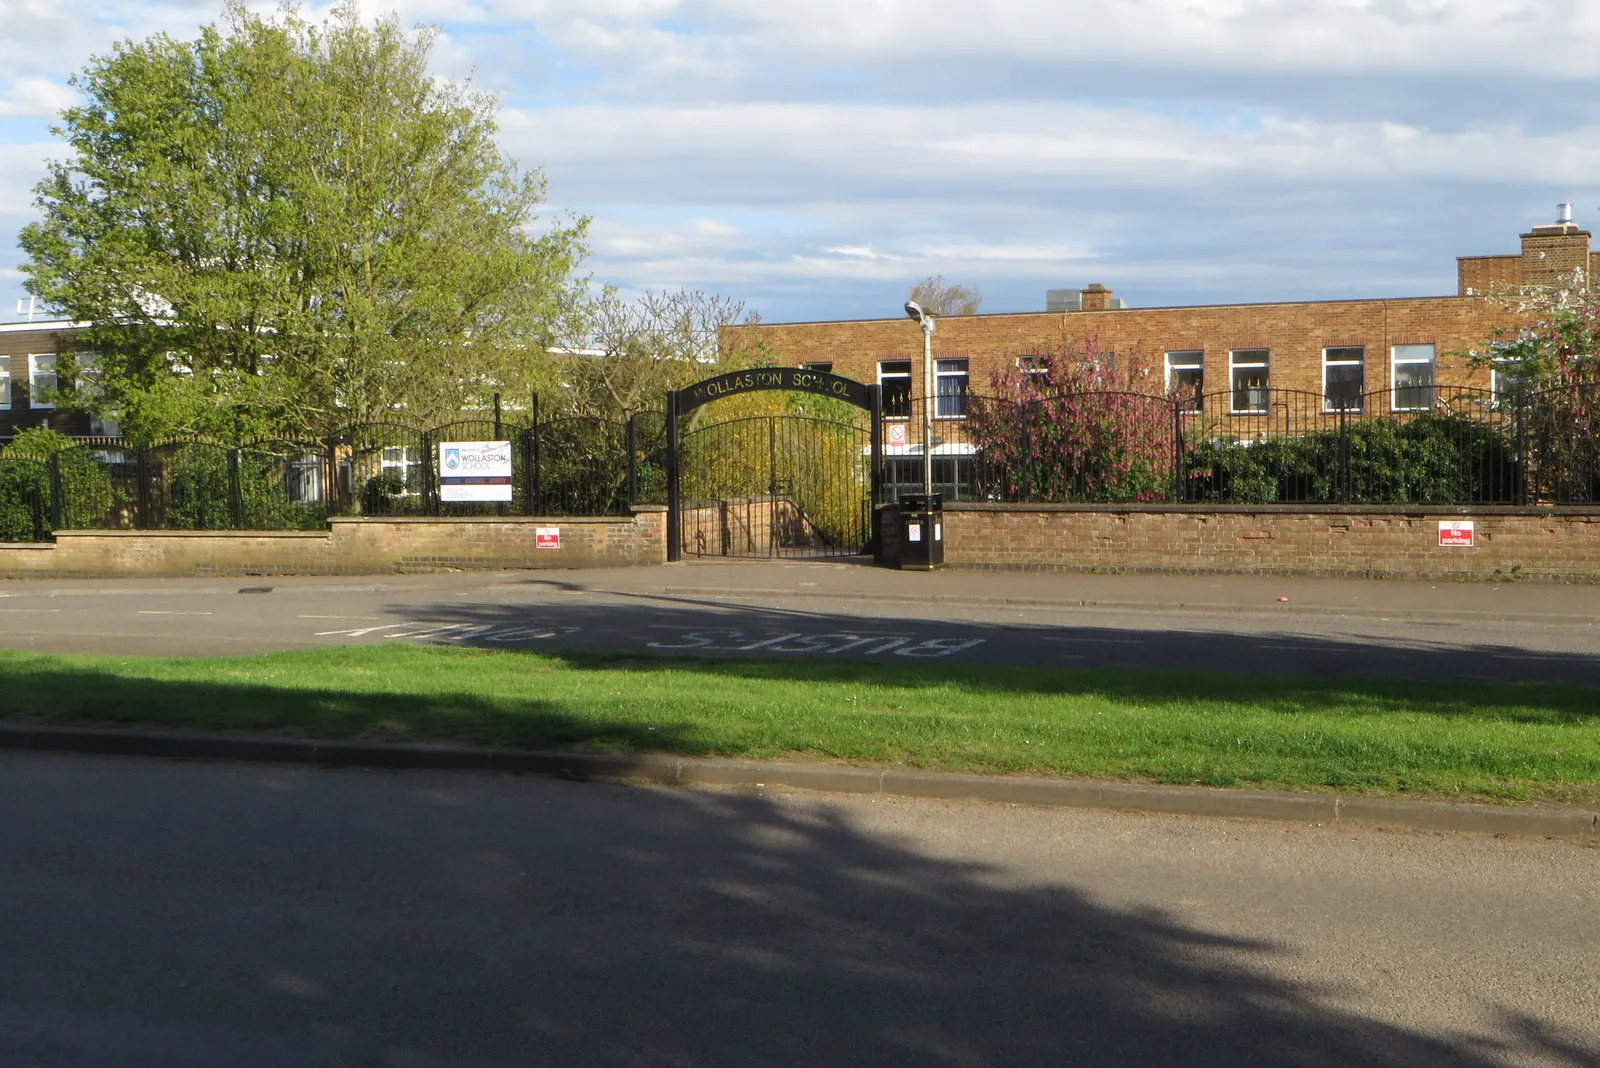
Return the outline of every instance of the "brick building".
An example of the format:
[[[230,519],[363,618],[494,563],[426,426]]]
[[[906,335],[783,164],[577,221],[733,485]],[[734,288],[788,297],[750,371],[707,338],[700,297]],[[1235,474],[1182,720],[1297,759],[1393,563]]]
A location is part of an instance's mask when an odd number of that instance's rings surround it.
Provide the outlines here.
[[[1150,368],[1157,392],[1169,387],[1206,393],[1236,392],[1232,414],[1249,414],[1256,399],[1251,388],[1293,389],[1322,395],[1331,411],[1376,394],[1393,411],[1426,407],[1433,387],[1494,388],[1491,370],[1470,365],[1465,353],[1480,349],[1496,332],[1514,328],[1517,319],[1489,295],[1514,286],[1556,283],[1578,268],[1600,269],[1600,253],[1590,251],[1591,234],[1565,219],[1522,234],[1520,254],[1458,257],[1458,293],[1448,296],[1136,308],[1126,307],[1103,285],[1088,285],[1061,311],[990,314],[941,318],[932,342],[938,393],[960,389],[983,394],[1000,371],[1030,366],[1030,359],[1095,337],[1100,348]],[[921,394],[923,344],[919,324],[899,316],[872,320],[775,324],[728,328],[725,340],[745,346],[763,345],[783,366],[826,365],[836,374]]]
[[[1519,254],[1459,257],[1457,294],[1446,296],[1131,308],[1102,285],[1092,284],[1074,294],[1051,290],[1050,311],[942,317],[933,336],[934,418],[947,426],[936,435],[935,456],[964,454],[955,422],[965,413],[967,393],[986,394],[1001,372],[1027,373],[1039,358],[1095,339],[1098,349],[1147,369],[1148,391],[1196,397],[1195,405],[1231,436],[1250,438],[1311,428],[1318,419],[1424,411],[1451,400],[1493,405],[1494,370],[1472,364],[1467,355],[1501,332],[1516,328],[1517,317],[1492,296],[1516,286],[1558,283],[1577,269],[1600,268],[1600,254],[1590,251],[1591,234],[1571,222],[1567,204],[1556,222],[1522,234]],[[812,366],[884,387],[887,415],[914,416],[924,379],[922,332],[916,321],[895,317],[875,320],[773,324],[728,328],[723,341],[743,347],[764,346],[782,366]],[[919,455],[913,419],[894,441],[910,443],[889,455]],[[954,492],[961,479],[952,474],[935,479]]]
[[[83,330],[87,324],[60,321],[0,324],[0,442],[21,430],[46,425],[74,437],[115,431],[82,414],[58,409],[52,396],[58,384],[58,359],[60,354],[74,349],[74,336]]]

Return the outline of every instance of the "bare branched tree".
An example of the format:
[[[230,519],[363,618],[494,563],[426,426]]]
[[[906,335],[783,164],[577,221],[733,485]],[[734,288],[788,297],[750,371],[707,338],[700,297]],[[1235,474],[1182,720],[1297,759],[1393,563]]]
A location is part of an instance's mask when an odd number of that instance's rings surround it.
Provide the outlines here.
[[[916,302],[928,313],[935,316],[970,315],[977,314],[982,302],[982,296],[978,287],[946,283],[940,274],[926,278],[913,286],[910,292],[910,299]]]
[[[742,365],[741,354],[725,352],[719,347],[719,332],[725,326],[754,325],[761,320],[740,301],[698,291],[648,292],[631,301],[609,286],[588,304],[561,378],[567,387],[565,394],[573,414],[618,418],[637,411],[661,409],[666,390],[680,388],[732,365]]]

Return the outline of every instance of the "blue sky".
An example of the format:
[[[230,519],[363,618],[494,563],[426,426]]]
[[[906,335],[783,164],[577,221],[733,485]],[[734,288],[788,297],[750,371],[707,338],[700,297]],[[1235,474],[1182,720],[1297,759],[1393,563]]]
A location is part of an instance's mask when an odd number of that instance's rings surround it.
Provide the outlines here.
[[[552,208],[593,217],[591,275],[626,291],[689,286],[743,300],[769,321],[892,316],[911,284],[930,273],[982,287],[985,311],[1043,310],[1045,290],[1105,282],[1133,306],[1453,293],[1456,255],[1515,252],[1517,234],[1571,199],[1578,222],[1600,223],[1600,4],[1575,0],[928,0],[400,0],[363,6],[443,28],[435,70],[500,93],[503,150],[547,174]],[[0,1],[0,319],[23,293],[14,232],[28,220],[43,158],[62,154],[46,132],[52,114],[73,99],[66,78],[119,38],[163,31],[186,38],[220,14],[220,2]]]

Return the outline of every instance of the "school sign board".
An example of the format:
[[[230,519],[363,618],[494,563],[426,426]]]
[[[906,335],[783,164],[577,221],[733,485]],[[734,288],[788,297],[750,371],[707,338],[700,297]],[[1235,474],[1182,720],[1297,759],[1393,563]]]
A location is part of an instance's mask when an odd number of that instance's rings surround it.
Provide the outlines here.
[[[510,502],[512,498],[512,447],[509,441],[481,441],[477,442],[443,442],[438,445],[439,498],[440,502]]]

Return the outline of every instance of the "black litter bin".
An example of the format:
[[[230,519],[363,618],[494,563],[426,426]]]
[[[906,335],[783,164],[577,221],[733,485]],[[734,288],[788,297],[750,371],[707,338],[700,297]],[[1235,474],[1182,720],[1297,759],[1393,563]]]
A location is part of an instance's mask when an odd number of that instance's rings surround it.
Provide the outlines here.
[[[942,494],[906,494],[899,498],[900,517],[897,558],[897,567],[906,570],[931,570],[944,566],[943,505]]]

